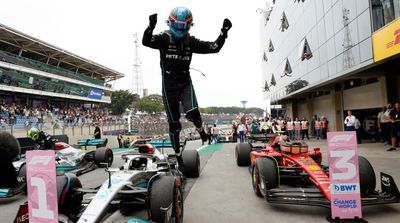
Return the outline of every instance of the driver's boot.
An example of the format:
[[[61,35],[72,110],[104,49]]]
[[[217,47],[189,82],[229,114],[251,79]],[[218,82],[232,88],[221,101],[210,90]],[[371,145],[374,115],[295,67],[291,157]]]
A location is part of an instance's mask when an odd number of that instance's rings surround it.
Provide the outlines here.
[[[196,128],[196,129],[199,133],[203,144],[208,141],[208,136],[204,129],[204,127],[199,127],[201,128]]]

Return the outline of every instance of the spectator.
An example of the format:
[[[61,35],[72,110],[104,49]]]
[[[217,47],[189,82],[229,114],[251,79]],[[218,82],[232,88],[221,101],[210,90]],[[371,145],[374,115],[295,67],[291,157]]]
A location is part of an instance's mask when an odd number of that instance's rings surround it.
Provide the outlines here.
[[[385,117],[385,113],[387,109],[387,106],[383,106],[381,112],[379,112],[377,117],[378,129],[379,136],[380,142],[388,142],[387,136],[386,136],[388,131],[387,128],[387,127],[389,123],[389,119],[388,121]]]
[[[297,116],[294,122],[293,121],[294,126],[295,136],[295,140],[300,140],[301,127],[301,123],[298,119]]]
[[[294,127],[293,123],[289,117],[288,120],[286,123],[286,128],[288,135],[288,136],[291,141],[294,140],[295,136]]]
[[[320,118],[317,118],[316,122],[315,120],[315,126],[316,136],[317,140],[320,140],[321,138],[321,132],[322,124]]]
[[[353,114],[352,116],[352,111],[350,110],[348,110],[347,113],[348,114],[344,121],[344,123],[346,126],[345,131],[355,131],[355,122],[356,118]]]
[[[315,123],[317,119],[317,115],[314,115],[311,121],[310,126],[311,136],[314,137],[315,137],[316,133],[315,128]]]
[[[361,144],[361,124],[360,122],[356,117],[354,125],[355,132],[356,130],[357,142],[359,144]]]
[[[234,122],[232,124],[232,138],[233,142],[237,142],[237,124],[238,123]]]
[[[214,143],[218,143],[219,131],[219,129],[216,125],[215,123],[214,126],[212,130]]]
[[[387,106],[387,109],[384,114],[384,119],[388,121],[384,126],[386,129],[382,132],[384,133],[384,137],[386,138],[384,146],[389,145],[391,141],[391,128],[392,124],[391,123],[391,119],[390,114],[393,109],[393,106],[390,102]]]
[[[101,131],[98,124],[97,123],[95,124],[94,137],[96,139],[101,139]]]
[[[309,132],[308,134],[309,128],[309,123],[306,119],[305,116],[301,122],[301,137],[303,141],[305,137],[309,140]]]
[[[400,128],[400,103],[395,103],[395,108],[390,112],[389,117],[391,124],[391,148],[390,148],[386,151],[391,151],[396,150],[397,144],[397,139]]]
[[[322,120],[321,125],[322,126],[321,133],[322,139],[326,139],[327,138],[327,134],[329,127],[329,122],[326,117],[322,116]]]
[[[208,144],[210,145],[212,141],[212,127],[210,127],[207,125],[206,124],[206,128],[208,136]]]
[[[238,128],[240,143],[244,143],[244,137],[246,129],[246,127],[244,123],[241,123],[238,127]]]

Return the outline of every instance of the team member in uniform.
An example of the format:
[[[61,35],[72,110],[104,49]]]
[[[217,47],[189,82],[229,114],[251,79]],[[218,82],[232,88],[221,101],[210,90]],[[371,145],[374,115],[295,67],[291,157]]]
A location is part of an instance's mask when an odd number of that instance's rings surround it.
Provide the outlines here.
[[[301,137],[303,141],[305,137],[309,140],[309,122],[305,119],[307,118],[303,118],[303,120],[301,122]]]
[[[300,140],[301,127],[301,123],[298,119],[297,116],[294,122],[293,121],[295,132],[295,140]]]
[[[320,118],[318,118],[315,122],[315,126],[316,136],[317,140],[321,139],[321,126],[322,124]]]
[[[152,35],[157,22],[157,14],[150,15],[149,20],[149,25],[144,33],[142,41],[143,45],[151,48],[160,50],[160,63],[162,71],[162,95],[165,109],[168,117],[169,127],[169,133],[172,145],[177,155],[179,166],[183,171],[183,162],[181,154],[179,139],[181,129],[179,105],[181,103],[186,114],[186,118],[194,123],[203,141],[207,141],[207,136],[202,125],[202,121],[198,106],[196,97],[189,71],[193,53],[205,54],[219,52],[228,36],[228,30],[233,26],[228,18],[224,20],[221,32],[216,41],[212,42],[202,41],[190,35],[189,31],[192,25],[193,19],[191,11],[184,7],[177,7],[172,10],[167,21],[169,29],[157,35]]]
[[[288,120],[286,123],[286,128],[288,135],[288,136],[291,141],[294,140],[294,128],[293,123],[289,117]]]

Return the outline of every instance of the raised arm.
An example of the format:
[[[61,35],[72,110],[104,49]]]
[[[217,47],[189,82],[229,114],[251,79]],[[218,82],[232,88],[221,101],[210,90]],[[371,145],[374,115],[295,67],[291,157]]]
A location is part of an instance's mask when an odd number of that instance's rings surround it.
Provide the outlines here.
[[[201,40],[195,38],[193,41],[192,48],[192,52],[195,53],[203,54],[212,53],[216,53],[220,51],[225,42],[225,40],[228,36],[228,32],[229,30],[232,26],[232,24],[229,19],[225,19],[221,30],[221,34],[218,37],[214,42],[205,41],[201,41]]]
[[[149,25],[146,29],[143,35],[142,42],[143,45],[154,49],[159,49],[161,48],[163,43],[163,39],[161,35],[153,35],[153,31],[157,22],[157,14],[154,14],[149,16]]]

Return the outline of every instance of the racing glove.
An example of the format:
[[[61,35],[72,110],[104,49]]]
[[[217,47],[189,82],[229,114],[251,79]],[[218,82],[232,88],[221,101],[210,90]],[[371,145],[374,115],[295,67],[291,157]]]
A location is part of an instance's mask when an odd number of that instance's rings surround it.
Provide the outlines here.
[[[149,27],[152,29],[154,29],[156,25],[157,21],[157,14],[153,14],[149,16]]]
[[[232,26],[232,24],[230,20],[226,18],[225,17],[223,24],[223,26],[221,30],[222,35],[226,38],[228,37],[228,32],[229,30]]]

